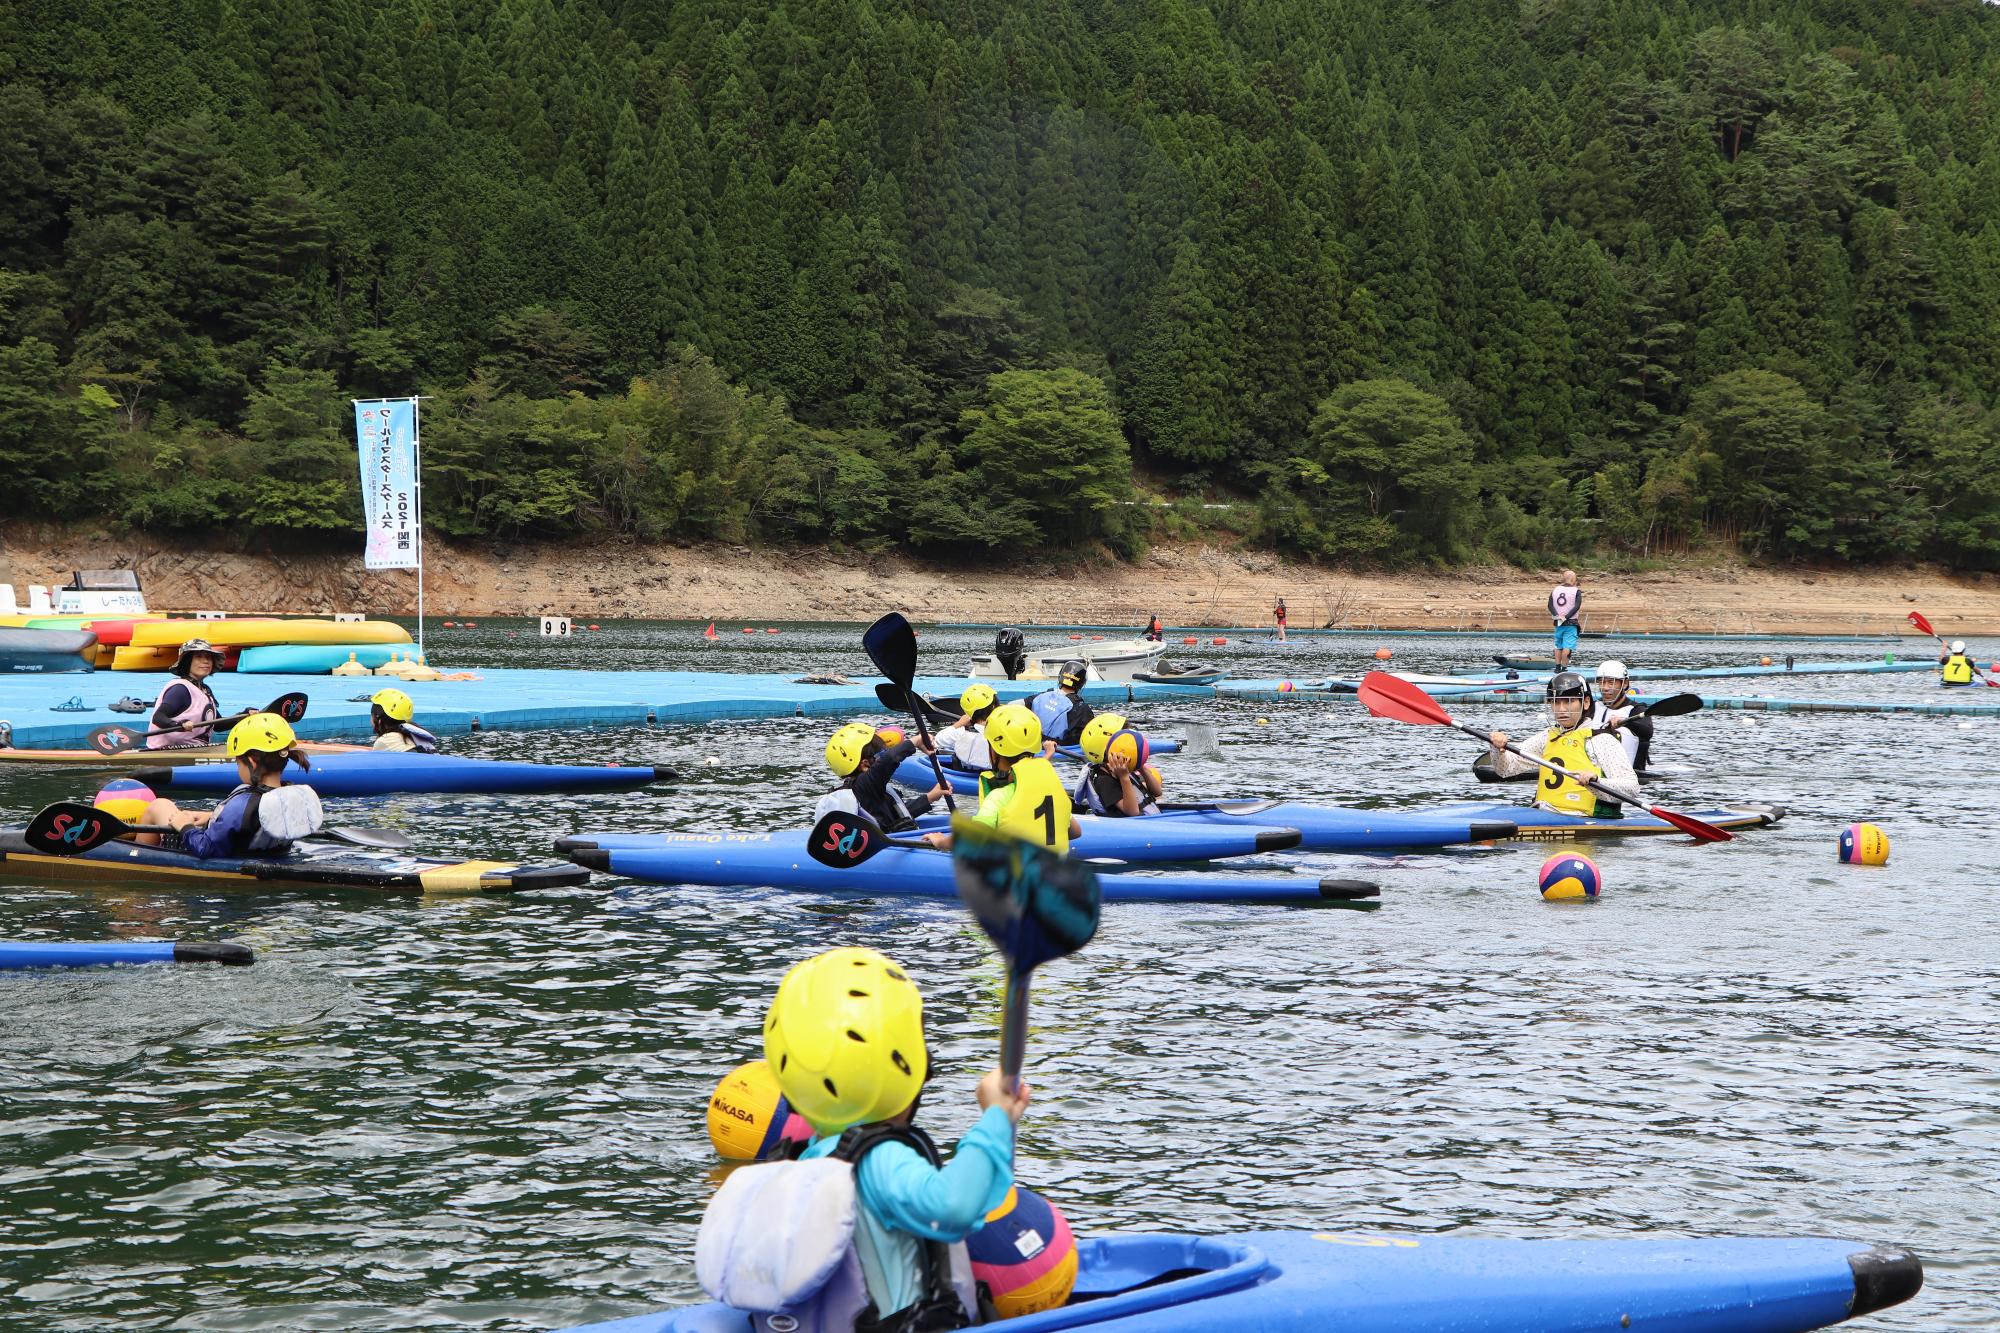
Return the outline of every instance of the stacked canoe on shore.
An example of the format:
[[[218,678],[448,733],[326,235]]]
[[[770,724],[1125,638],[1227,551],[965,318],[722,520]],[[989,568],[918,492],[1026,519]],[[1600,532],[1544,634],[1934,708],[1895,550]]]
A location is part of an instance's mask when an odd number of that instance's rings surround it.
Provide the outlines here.
[[[208,639],[222,654],[222,671],[305,674],[324,672],[352,659],[370,670],[407,651],[413,640],[407,628],[384,620],[341,621],[307,618],[253,617],[206,619],[162,617],[0,616],[0,671],[73,672],[94,670],[165,671],[174,666],[180,645],[191,638]]]

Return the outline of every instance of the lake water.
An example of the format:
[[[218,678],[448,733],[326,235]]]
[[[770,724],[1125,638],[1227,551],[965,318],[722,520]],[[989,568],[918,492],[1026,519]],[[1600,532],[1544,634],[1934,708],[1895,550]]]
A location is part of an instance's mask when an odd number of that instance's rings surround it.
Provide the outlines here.
[[[1756,799],[1791,807],[1783,823],[1716,847],[1658,838],[1591,846],[1607,883],[1599,903],[1544,904],[1534,886],[1545,845],[1393,858],[1302,858],[1383,885],[1378,912],[1121,905],[1088,949],[1037,974],[1021,1174],[1085,1231],[1297,1227],[1520,1236],[1817,1234],[1903,1243],[1926,1259],[1927,1291],[1866,1328],[1994,1328],[2000,1199],[2000,909],[1992,854],[2000,720],[1706,712],[1661,723],[1654,758],[1700,767],[1654,795],[1692,807]],[[0,938],[190,937],[242,939],[259,951],[256,967],[0,974],[0,1329],[541,1329],[693,1299],[693,1228],[719,1174],[702,1126],[706,1094],[725,1070],[757,1055],[760,1015],[785,968],[824,947],[867,943],[906,963],[923,987],[939,1071],[924,1118],[946,1140],[972,1119],[971,1085],[995,1057],[1001,973],[977,928],[953,904],[650,886],[600,876],[590,888],[476,899],[19,884],[0,886]],[[399,826],[436,854],[547,859],[551,838],[579,831],[798,827],[827,782],[819,753],[833,722],[791,719],[679,728],[448,737],[450,750],[492,757],[668,763],[686,780],[637,794],[544,797],[404,796],[333,805],[342,822]],[[1135,707],[1141,725],[1207,724],[1219,747],[1164,762],[1173,796],[1267,794],[1338,803],[1517,797],[1472,781],[1465,737],[1368,718],[1353,703],[1188,700]],[[540,641],[530,623],[485,621],[474,631],[430,629],[440,664],[868,672],[855,627],[799,626],[705,648],[687,625],[619,624],[567,641]],[[1376,642],[1366,637],[1189,649],[1247,675],[1325,676],[1362,670]],[[1881,647],[1614,642],[1634,666],[1862,656]],[[1886,699],[1944,698],[1924,675],[1712,682],[1716,693]],[[1412,670],[1479,666],[1492,652],[1543,652],[1543,639],[1383,639]],[[40,805],[95,789],[88,777],[0,772],[0,815],[15,824]],[[1838,830],[1858,818],[1881,822],[1895,842],[1887,867],[1840,866]],[[926,669],[952,671],[990,635],[925,631]],[[1528,731],[1539,714],[1524,704],[1451,702],[1464,719]]]

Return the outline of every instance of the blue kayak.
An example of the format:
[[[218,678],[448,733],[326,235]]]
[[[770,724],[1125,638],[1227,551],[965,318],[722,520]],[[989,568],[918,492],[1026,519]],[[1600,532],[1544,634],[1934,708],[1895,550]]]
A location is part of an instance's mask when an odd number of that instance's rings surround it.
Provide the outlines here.
[[[1514,835],[1516,808],[1496,803],[1460,809],[1379,810],[1285,802],[1249,801],[1171,805],[1157,814],[1141,816],[1141,820],[1174,820],[1226,825],[1244,822],[1298,829],[1302,835],[1299,850],[1345,852],[1431,848],[1504,839]],[[897,768],[896,781],[907,787],[926,791],[935,783],[928,764],[913,758]],[[956,794],[976,793],[976,778],[945,770]]]
[[[292,772],[291,780],[313,787],[321,796],[365,796],[405,792],[454,793],[517,793],[631,788],[673,778],[671,770],[644,765],[564,765],[369,750],[311,757],[309,773]],[[157,791],[171,790],[174,795],[199,793],[226,794],[238,785],[234,763],[189,765],[168,769],[140,770],[130,775]]]
[[[1793,1333],[1826,1327],[1906,1301],[1922,1287],[1922,1264],[1907,1252],[1838,1239],[1518,1240],[1265,1231],[1225,1237],[1129,1236],[1078,1239],[1079,1272],[1071,1305],[1004,1321],[1009,1333],[1094,1329],[1109,1333],[1613,1333]],[[588,1333],[752,1333],[748,1315],[713,1303],[584,1326]]]
[[[1295,829],[1247,819],[1230,823],[1207,824],[1195,821],[1078,817],[1083,833],[1071,845],[1073,855],[1139,862],[1199,861],[1287,850],[1300,845],[1300,833]],[[639,848],[662,845],[663,834],[580,833],[557,841],[558,853],[594,848]],[[918,821],[920,831],[947,831],[949,814],[927,815]]]
[[[255,960],[248,946],[223,942],[127,941],[89,942],[37,941],[0,941],[0,970],[51,968],[77,968],[116,964],[191,963],[212,962],[227,965],[248,965]]]
[[[587,868],[664,884],[912,896],[957,899],[951,855],[926,848],[886,847],[865,863],[848,869],[832,869],[811,859],[805,847],[808,830],[761,833],[662,833],[644,846],[581,846],[568,838],[556,846],[573,861]],[[1198,872],[1132,871],[1100,874],[1099,879],[1105,902],[1249,903],[1282,904],[1351,902],[1375,896],[1374,886],[1307,875],[1240,875],[1221,870]],[[1079,841],[1074,850],[1086,855]]]

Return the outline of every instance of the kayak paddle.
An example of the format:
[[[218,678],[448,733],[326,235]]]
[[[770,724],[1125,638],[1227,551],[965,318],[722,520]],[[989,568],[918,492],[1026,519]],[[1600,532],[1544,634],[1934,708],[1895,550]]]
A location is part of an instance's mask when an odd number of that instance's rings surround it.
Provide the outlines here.
[[[819,864],[835,869],[849,869],[862,865],[887,846],[911,849],[927,849],[929,844],[920,840],[894,839],[885,834],[869,819],[833,811],[821,818],[807,836],[806,844],[809,856]]]
[[[1910,612],[1907,617],[1915,627],[1935,638],[1941,646],[1948,646],[1942,636],[1920,612]],[[1976,677],[1984,684],[1990,687],[2000,687],[2000,681],[1996,681],[1983,672],[1976,663],[1972,663],[1972,669]]]
[[[953,819],[954,876],[958,893],[1007,961],[1001,1047],[1001,1070],[1010,1087],[1018,1089],[1025,1051],[1030,976],[1036,966],[1075,952],[1094,936],[1102,915],[1101,890],[1095,873],[1083,864],[966,818]]]
[[[133,833],[166,833],[179,831],[162,825],[130,825],[95,807],[76,802],[60,802],[42,809],[29,823],[23,836],[30,849],[44,854],[64,856],[84,853],[102,844]],[[395,830],[326,825],[309,837],[386,850],[408,850],[412,845],[407,836]]]
[[[1437,701],[1418,687],[1380,670],[1365,675],[1357,692],[1365,708],[1373,715],[1418,725],[1448,725],[1490,744],[1490,734],[1456,721]],[[1702,842],[1733,841],[1733,834],[1688,815],[1647,804],[1643,795],[1635,791],[1628,793],[1544,758],[1529,754],[1511,741],[1504,747],[1510,752],[1545,769],[1576,780],[1590,790],[1616,802],[1638,806]]]
[[[1650,705],[1635,703],[1625,718],[1596,730],[1596,734],[1608,734],[1616,732],[1628,722],[1644,717],[1651,718],[1683,716],[1698,711],[1705,705],[1699,695],[1691,693],[1683,693],[1664,697]]]
[[[911,713],[926,747],[931,746],[931,736],[920,700],[912,688],[915,675],[917,648],[914,630],[900,613],[890,612],[883,615],[863,633],[863,647],[872,663],[904,695],[904,705]],[[947,780],[936,755],[933,751],[929,757],[938,785],[944,787],[946,809],[955,814],[957,809]],[[888,701],[878,688],[878,697]]]
[[[139,732],[114,724],[97,727],[86,736],[87,743],[101,754],[112,755],[125,752],[142,745],[149,737],[188,730],[198,726],[222,727],[240,722],[257,712],[276,713],[292,724],[304,718],[310,700],[303,692],[292,692],[278,697],[263,709],[209,720],[205,723],[187,723]]]

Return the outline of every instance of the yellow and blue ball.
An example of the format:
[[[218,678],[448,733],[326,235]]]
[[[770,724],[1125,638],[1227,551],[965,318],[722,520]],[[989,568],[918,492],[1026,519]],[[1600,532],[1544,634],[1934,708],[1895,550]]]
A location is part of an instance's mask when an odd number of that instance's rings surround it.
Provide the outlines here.
[[[92,805],[115,818],[128,823],[139,822],[147,808],[156,798],[156,794],[143,783],[131,778],[119,778],[106,783],[93,799]]]
[[[1150,746],[1143,734],[1134,729],[1127,728],[1114,734],[1106,744],[1106,762],[1114,755],[1122,755],[1134,773],[1150,764]]]
[[[781,1155],[781,1150],[789,1141],[806,1142],[813,1137],[810,1126],[790,1108],[767,1061],[760,1059],[741,1065],[720,1080],[707,1107],[707,1129],[713,1145],[723,1157],[734,1160],[764,1160]]]
[[[1598,865],[1588,857],[1577,853],[1561,853],[1547,859],[1540,868],[1539,883],[1541,895],[1545,900],[1596,899],[1601,892],[1602,878]]]
[[[1000,1205],[987,1215],[984,1225],[966,1239],[974,1277],[985,1285],[1001,1318],[1012,1318],[1060,1307],[1067,1302],[1077,1277],[1078,1257],[1074,1236],[1060,1209],[1038,1194],[1014,1185]]]
[[[1884,831],[1872,823],[1856,823],[1843,830],[1839,840],[1839,857],[1843,863],[1867,865],[1884,865],[1890,853],[1890,840]]]

